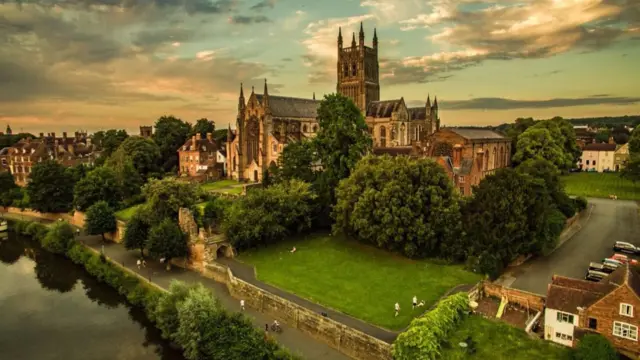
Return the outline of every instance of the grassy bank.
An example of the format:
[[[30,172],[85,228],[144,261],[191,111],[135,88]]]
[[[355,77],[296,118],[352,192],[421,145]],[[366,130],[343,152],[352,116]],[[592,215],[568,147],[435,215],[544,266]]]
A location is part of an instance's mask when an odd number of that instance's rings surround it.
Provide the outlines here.
[[[598,198],[607,198],[611,195],[615,195],[621,200],[640,200],[640,183],[635,183],[627,179],[622,178],[619,173],[593,173],[582,172],[580,173],[573,173],[562,177],[562,181],[565,185],[566,192],[570,195]]]

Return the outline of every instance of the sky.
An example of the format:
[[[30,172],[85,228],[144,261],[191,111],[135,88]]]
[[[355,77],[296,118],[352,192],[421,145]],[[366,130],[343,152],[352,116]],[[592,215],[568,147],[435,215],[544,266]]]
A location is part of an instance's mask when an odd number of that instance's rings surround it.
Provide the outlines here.
[[[217,128],[235,127],[240,86],[243,82],[246,96],[254,85],[260,94],[267,79],[270,94],[308,98],[336,92],[337,30],[341,28],[347,44],[363,22],[366,45],[371,46],[373,28],[377,28],[382,100],[402,98],[411,106],[423,105],[428,95],[438,98],[441,123],[445,126],[490,125],[513,121],[519,117],[548,118],[559,115],[567,118],[640,114],[640,0],[431,0],[51,0],[0,0],[0,128],[11,125],[14,131],[48,132],[123,128],[137,134],[139,125],[152,125],[158,117],[170,114],[192,123],[203,117],[215,121]]]

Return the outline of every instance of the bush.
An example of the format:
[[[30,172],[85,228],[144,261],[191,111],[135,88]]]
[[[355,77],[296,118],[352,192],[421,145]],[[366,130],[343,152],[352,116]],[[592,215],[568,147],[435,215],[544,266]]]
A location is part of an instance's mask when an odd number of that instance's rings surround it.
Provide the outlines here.
[[[49,230],[45,225],[37,222],[31,222],[31,223],[27,225],[25,229],[25,233],[26,235],[30,235],[35,239],[41,243],[44,239]]]
[[[49,230],[42,241],[42,246],[48,251],[59,254],[65,254],[70,249],[74,242],[74,232],[72,227],[69,223],[61,221],[57,221]]]
[[[573,356],[574,360],[617,360],[618,356],[616,350],[608,340],[602,336],[597,334],[586,334],[579,342]]]
[[[468,308],[468,297],[467,293],[463,292],[448,297],[439,302],[435,309],[428,312],[424,315],[413,320],[407,330],[399,335],[393,344],[392,353],[395,360],[410,360],[419,359],[430,360],[439,358],[441,346],[448,336],[456,327],[459,322],[466,316]]]
[[[573,199],[575,208],[578,210],[576,211],[582,211],[586,209],[588,205],[588,202],[586,198],[581,196],[580,196]]]

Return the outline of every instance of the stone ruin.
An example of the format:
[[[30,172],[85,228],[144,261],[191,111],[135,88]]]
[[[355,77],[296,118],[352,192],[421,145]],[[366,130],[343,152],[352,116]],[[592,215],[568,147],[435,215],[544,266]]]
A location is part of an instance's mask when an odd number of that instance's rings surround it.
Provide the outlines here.
[[[205,228],[198,228],[197,224],[193,215],[192,211],[186,208],[179,208],[179,225],[182,230],[189,237],[190,257],[189,261],[191,265],[197,268],[202,268],[208,263],[222,256],[227,257],[234,257],[235,253],[234,249],[223,234],[215,234],[206,230]]]

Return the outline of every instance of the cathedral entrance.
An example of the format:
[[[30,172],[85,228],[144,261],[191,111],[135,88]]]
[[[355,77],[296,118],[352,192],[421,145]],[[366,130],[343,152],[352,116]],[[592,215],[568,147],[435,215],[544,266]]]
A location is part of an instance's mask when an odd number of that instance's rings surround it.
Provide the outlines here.
[[[254,181],[257,182],[259,181],[258,175],[258,171],[256,170],[254,170]]]

